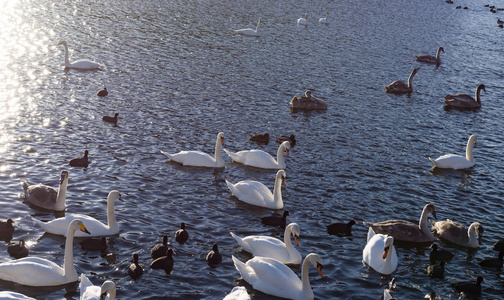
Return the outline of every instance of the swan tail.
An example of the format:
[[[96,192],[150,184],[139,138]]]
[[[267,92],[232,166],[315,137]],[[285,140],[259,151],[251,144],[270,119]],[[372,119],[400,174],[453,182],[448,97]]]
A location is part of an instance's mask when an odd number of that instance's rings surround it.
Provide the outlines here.
[[[224,148],[225,149],[223,149],[228,156],[234,161],[238,162],[242,162],[241,161],[238,156],[237,156],[235,152],[232,152]]]
[[[80,279],[79,288],[81,292],[86,288],[85,287],[93,285],[91,281],[82,273],[80,277]]]
[[[171,159],[173,159],[172,155],[168,153],[161,150],[160,151],[161,153]]]
[[[225,181],[226,183],[228,188],[231,192],[234,196],[235,194],[235,189],[234,185],[230,182],[226,180]]]
[[[369,242],[369,241],[375,234],[375,233],[372,227],[369,227],[367,238],[367,242]]]
[[[248,246],[244,243],[242,238],[236,235],[232,232],[230,232],[231,235],[244,250],[248,251],[250,250]]]
[[[255,283],[256,279],[254,270],[238,259],[232,255],[232,259],[235,267],[238,271],[243,279],[252,285]]]
[[[39,220],[35,219],[33,220],[44,230],[49,233],[54,233],[47,224]]]
[[[438,166],[436,162],[436,161],[429,157],[428,158],[434,165],[435,166],[437,167]]]

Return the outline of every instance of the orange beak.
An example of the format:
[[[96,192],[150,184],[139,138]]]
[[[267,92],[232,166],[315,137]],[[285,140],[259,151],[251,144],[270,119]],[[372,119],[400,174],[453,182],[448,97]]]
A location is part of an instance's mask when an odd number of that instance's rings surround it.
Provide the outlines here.
[[[289,157],[289,149],[286,149],[286,157]]]
[[[295,235],[295,243],[297,247],[299,244],[299,239],[297,235]]]
[[[324,276],[322,269],[323,267],[321,264],[317,264],[317,269],[319,273],[319,274],[321,277],[322,279]]]
[[[384,259],[386,259],[389,249],[389,247],[388,247],[384,249],[383,258]]]
[[[287,186],[286,181],[285,177],[282,177],[282,182],[286,187],[286,184]]]
[[[224,139],[225,138],[221,137],[221,144],[224,145]]]

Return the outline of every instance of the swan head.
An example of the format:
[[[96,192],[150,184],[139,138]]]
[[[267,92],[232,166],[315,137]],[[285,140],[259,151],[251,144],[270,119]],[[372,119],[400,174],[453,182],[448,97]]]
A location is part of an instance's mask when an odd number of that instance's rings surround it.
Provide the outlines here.
[[[414,70],[413,68],[412,75],[415,75],[418,71],[419,70],[421,69],[419,68],[415,68]]]
[[[305,259],[307,259],[312,265],[316,267],[322,279],[324,277],[323,270],[323,266],[321,258],[317,254],[313,253],[311,253],[307,255]]]
[[[102,284],[100,294],[100,300],[102,300],[106,299],[107,295],[109,294],[112,295],[110,296],[115,295],[116,287],[115,283],[109,279]],[[112,296],[111,298],[113,298]]]
[[[58,45],[63,45],[67,47],[67,42],[63,40],[64,41],[60,41]]]
[[[277,173],[275,178],[277,179],[281,179],[282,180],[282,184],[286,186],[287,185],[286,182],[286,172],[283,170],[279,170]],[[285,215],[285,212],[284,213]],[[287,213],[288,215],[288,212]]]
[[[224,134],[223,132],[219,132],[218,135],[218,139],[220,139],[222,145],[224,145]]]
[[[291,233],[294,237],[296,246],[299,246],[300,226],[296,223],[291,223],[286,227],[290,229]]]
[[[445,52],[443,47],[439,47],[439,49],[438,50],[443,52],[444,54]]]
[[[114,190],[110,192],[107,198],[107,200],[109,200],[113,201],[118,200],[123,201],[123,200],[119,191],[115,190]]]
[[[305,13],[305,19],[307,19],[307,13]]]
[[[430,214],[432,214],[433,218],[437,220],[436,213],[436,208],[434,204],[430,203],[428,204],[424,207],[424,209],[425,213]]]
[[[475,148],[476,146],[477,148],[477,135],[474,134],[470,136],[469,140],[469,144],[473,144]]]
[[[76,231],[79,230],[88,234],[90,234],[90,233],[86,228],[82,221],[78,219],[76,219],[72,221],[69,226],[69,229]]]
[[[280,145],[281,149],[285,149],[286,153],[286,157],[289,157],[290,142],[289,141],[285,141]]]
[[[478,222],[475,222],[471,224],[469,228],[469,231],[474,231],[478,236],[481,239],[483,235],[484,229],[482,225]]]
[[[486,88],[484,84],[480,84],[477,86],[477,90],[484,90],[486,93]]]
[[[394,239],[392,236],[388,236],[385,238],[384,245],[384,250],[382,258],[385,260],[389,256],[391,255]]]
[[[67,178],[68,180],[68,171],[66,170],[62,170],[60,174],[60,184],[64,184],[63,183]]]

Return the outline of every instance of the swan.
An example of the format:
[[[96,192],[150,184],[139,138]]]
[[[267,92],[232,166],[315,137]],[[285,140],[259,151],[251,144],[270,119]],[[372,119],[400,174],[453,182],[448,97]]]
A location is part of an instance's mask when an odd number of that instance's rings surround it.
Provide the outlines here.
[[[397,268],[398,260],[395,248],[393,245],[394,239],[392,236],[388,236],[383,234],[378,234],[373,231],[373,228],[370,227],[368,232],[367,243],[363,251],[363,261],[376,271],[382,274],[386,275],[390,275]]]
[[[75,219],[68,225],[67,229],[64,258],[64,263],[62,267],[44,258],[32,257],[27,257],[12,261],[6,262],[0,264],[0,279],[13,282],[24,285],[33,286],[55,286],[74,282],[78,280],[78,276],[73,263],[73,242],[76,231],[79,230],[84,233],[90,234],[81,220]]]
[[[118,234],[120,230],[116,220],[114,209],[114,204],[115,200],[123,201],[119,192],[120,191],[113,190],[108,194],[107,201],[107,221],[108,225],[106,225],[94,218],[86,215],[78,214],[69,214],[64,217],[55,219],[48,222],[43,222],[38,220],[34,220],[40,225],[40,227],[49,233],[60,235],[66,235],[65,227],[75,219],[80,219],[91,232],[88,236],[80,232],[76,232],[75,237],[93,236],[91,237],[114,235]]]
[[[307,22],[307,14],[305,14],[304,18],[300,18],[297,20],[297,24],[300,25],[305,25],[309,24]]]
[[[413,90],[412,82],[413,78],[420,68],[417,68],[413,69],[408,79],[408,84],[400,80],[395,81],[389,85],[385,86],[386,90],[386,92],[391,93],[402,94],[407,93],[411,93]]]
[[[87,150],[84,151],[84,155],[83,157],[75,158],[69,161],[70,166],[77,167],[83,167],[87,168],[89,163],[89,157],[88,159],[89,151]]]
[[[161,151],[161,153],[167,156],[172,160],[180,163],[186,166],[211,167],[216,168],[224,168],[224,161],[221,154],[221,149],[224,142],[224,132],[219,132],[217,136],[215,147],[215,153],[213,157],[203,152],[199,151],[182,151],[178,153],[174,154],[168,154],[167,152]]]
[[[116,296],[116,286],[114,282],[110,280],[105,281],[101,286],[102,287],[93,285],[91,281],[83,274],[81,274],[80,279],[79,287],[80,291],[80,300],[103,300],[101,299],[115,300]],[[106,296],[108,295],[110,296],[107,299]]]
[[[212,250],[207,254],[206,259],[207,264],[211,267],[215,267],[220,263],[222,262],[222,256],[220,252],[219,251],[218,246],[215,242],[212,247]]]
[[[418,225],[408,221],[398,220],[391,220],[374,223],[364,222],[364,224],[373,228],[375,233],[388,234],[398,241],[411,242],[431,242],[436,238],[427,226],[427,221],[429,214],[432,214],[435,219],[436,217],[436,209],[434,204],[429,203],[424,207],[420,217],[420,220]]]
[[[329,23],[328,18],[328,11],[326,11],[326,16],[322,18],[319,19],[319,22],[324,24],[328,24]]]
[[[29,297],[23,294],[15,292],[7,291],[0,291],[0,299],[5,300],[36,300],[35,298]]]
[[[143,266],[139,264],[138,260],[139,258],[137,253],[134,253],[133,256],[133,261],[128,268],[128,272],[129,276],[133,279],[136,279],[140,277],[143,273]]]
[[[441,50],[444,54],[445,52],[443,47],[439,47],[437,50],[436,55],[435,57],[430,55],[418,55],[420,56],[415,55],[415,60],[421,62],[422,62],[439,65],[440,64],[441,64],[440,56]]]
[[[115,113],[114,117],[107,116],[103,116],[102,119],[103,121],[115,124],[117,125],[118,119],[118,117],[119,113]]]
[[[62,41],[58,44],[64,46],[65,54],[65,68],[69,68],[83,70],[93,70],[100,69],[101,65],[95,62],[87,60],[78,60],[74,62],[70,63],[69,61],[68,46],[66,41]]]
[[[439,168],[460,169],[472,168],[475,164],[475,160],[473,154],[473,147],[476,146],[477,140],[477,135],[471,135],[468,140],[466,148],[466,153],[465,157],[459,155],[451,154],[447,154],[439,157],[435,160],[429,157],[429,160],[433,163],[435,167]]]
[[[274,209],[283,209],[283,202],[281,192],[281,184],[286,185],[286,174],[284,170],[280,170],[276,173],[274,189],[272,193],[263,183],[252,180],[246,180],[233,184],[226,180],[226,183],[232,194],[240,200],[249,204]]]
[[[484,230],[480,223],[476,222],[472,223],[468,228],[459,223],[454,222],[450,220],[445,221],[438,221],[436,222],[432,221],[432,230],[441,238],[449,241],[455,244],[466,247],[471,248],[478,248],[479,244],[478,240],[477,235],[481,238]]]
[[[265,257],[255,257],[244,263],[232,256],[235,267],[239,272],[242,278],[256,289],[264,293],[284,298],[299,300],[314,299],[314,295],[309,280],[309,274],[308,269],[311,263],[316,267],[322,279],[323,275],[322,269],[323,267],[321,258],[316,253],[310,253],[305,258],[302,265],[301,280],[289,267],[274,259]]]
[[[166,251],[169,249],[168,244],[168,236],[164,234],[162,242],[163,243],[157,244],[151,249],[151,256],[154,260],[158,258],[166,255]]]
[[[394,299],[391,294],[390,294],[392,290],[394,290],[396,286],[395,279],[396,278],[392,278],[388,285],[384,290],[383,296],[383,300],[390,300]]]
[[[294,235],[296,247],[299,244],[300,228],[297,223],[290,223],[286,228],[284,232],[284,242],[274,237],[254,235],[243,237],[243,238],[236,235],[232,232],[230,232],[231,235],[245,251],[249,252],[254,256],[259,256],[272,258],[284,264],[300,264],[302,260],[301,254],[298,251],[293,245],[291,241],[291,235]]]
[[[176,231],[175,235],[175,239],[179,244],[183,244],[188,240],[189,236],[188,231],[187,233],[186,227],[184,222],[182,222],[180,226],[180,229]]]
[[[260,150],[245,150],[237,152],[232,152],[225,149],[224,150],[233,161],[244,164],[250,166],[261,168],[270,169],[285,169],[286,165],[285,161],[283,157],[283,152],[286,151],[286,156],[289,157],[290,142],[284,141],[279,147],[277,151],[277,161],[268,153],[264,151]]]
[[[460,108],[464,109],[465,108],[469,109],[480,108],[481,106],[480,92],[483,90],[486,92],[485,85],[483,84],[479,84],[476,89],[475,98],[473,98],[467,94],[446,95],[445,102],[448,107],[456,108]]]
[[[233,288],[230,293],[223,298],[223,300],[251,300],[250,296],[247,292],[246,288],[242,286],[237,286]]]
[[[291,99],[290,104],[293,108],[297,109],[316,110],[327,110],[328,106],[327,102],[323,100],[317,98],[311,95],[311,91],[307,90],[309,91],[306,91],[304,96],[300,97],[295,96]]]
[[[256,37],[260,36],[260,32],[259,34],[258,30],[261,23],[261,19],[259,19],[255,30],[250,28],[248,28],[236,30],[235,31],[236,34],[251,36],[256,36]]]
[[[45,185],[41,184],[35,185],[30,185],[29,186],[27,182],[23,182],[23,187],[25,191],[25,201],[31,204],[48,210],[59,211],[64,211],[66,207],[65,198],[66,200],[66,194],[68,183],[68,170],[62,170],[60,174],[59,186],[58,190],[50,186]]]

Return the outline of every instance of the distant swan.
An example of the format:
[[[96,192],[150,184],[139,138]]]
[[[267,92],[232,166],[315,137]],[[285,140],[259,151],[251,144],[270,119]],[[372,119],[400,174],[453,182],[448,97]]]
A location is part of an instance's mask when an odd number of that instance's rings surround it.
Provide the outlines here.
[[[63,45],[65,50],[65,68],[69,68],[83,70],[94,70],[98,69],[102,66],[101,65],[95,62],[87,60],[78,60],[74,62],[70,63],[69,60],[68,50],[68,46],[66,41],[61,41],[58,45]]]
[[[98,96],[103,97],[107,96],[108,94],[107,88],[105,86],[104,88],[98,91],[97,94]]]
[[[326,16],[322,18],[319,19],[319,22],[324,24],[328,24],[329,23],[328,18],[328,11],[326,11]]]
[[[465,108],[472,109],[481,107],[480,91],[483,90],[486,92],[485,85],[480,83],[477,87],[475,94],[475,98],[473,98],[467,94],[446,95],[445,102],[447,107],[460,108]]]
[[[83,167],[87,168],[89,164],[89,159],[88,154],[89,156],[89,151],[85,149],[84,156],[70,160],[69,164],[73,167]]]
[[[473,147],[476,146],[477,140],[477,135],[471,135],[468,140],[466,148],[466,153],[465,157],[460,155],[452,154],[447,154],[439,157],[435,160],[429,157],[429,160],[433,163],[435,167],[439,168],[460,169],[472,168],[475,164],[475,160],[473,154]]]
[[[286,156],[289,157],[290,142],[286,141],[279,146],[277,153],[277,161],[268,153],[264,151],[260,150],[245,150],[237,152],[232,152],[228,150],[224,149],[224,150],[233,161],[244,164],[250,166],[261,168],[270,169],[286,169],[286,164],[283,155],[284,150],[286,152]]]
[[[305,25],[309,24],[307,22],[307,14],[305,14],[304,18],[300,18],[297,20],[297,24],[300,25]]]
[[[235,33],[242,35],[253,36],[260,36],[260,34],[258,31],[259,27],[261,23],[261,19],[259,19],[255,30],[250,28],[247,28],[243,29],[235,30]]]
[[[328,106],[327,102],[319,99],[311,95],[311,91],[307,90],[309,91],[306,91],[304,96],[300,97],[294,96],[292,100],[291,98],[290,104],[293,108],[297,109],[316,110],[327,110]]]
[[[415,55],[415,60],[421,62],[422,62],[439,65],[440,64],[441,64],[440,56],[441,50],[444,54],[445,52],[443,47],[439,47],[438,49],[435,57],[430,55],[418,55],[420,56]]]
[[[417,68],[413,69],[408,79],[408,84],[400,80],[395,81],[389,85],[385,86],[386,90],[386,92],[391,93],[402,94],[407,93],[411,93],[413,90],[412,82],[413,78],[420,68]]]
[[[119,113],[115,113],[114,116],[114,117],[107,116],[103,116],[102,119],[103,121],[115,124],[117,125],[118,119],[118,117]]]
[[[389,236],[382,234],[376,234],[370,226],[368,232],[367,243],[363,251],[363,261],[376,271],[380,273],[385,275],[389,275],[396,270],[398,264],[398,260],[395,248],[393,244],[394,240],[393,236]]]
[[[438,222],[431,221],[432,225],[432,230],[441,238],[449,241],[455,244],[466,247],[471,248],[478,248],[479,242],[477,235],[478,235],[480,239],[483,234],[483,227],[477,222],[472,223],[468,228],[459,223],[454,222],[450,220],[444,221],[436,221]]]
[[[283,209],[283,203],[281,191],[281,184],[286,185],[286,174],[284,170],[279,170],[275,177],[275,182],[273,192],[270,191],[263,183],[252,180],[246,180],[233,184],[226,180],[226,183],[232,194],[239,199],[239,200],[249,204],[274,209]]]
[[[25,201],[35,206],[50,210],[57,211],[64,211],[66,206],[65,200],[68,182],[68,170],[62,170],[60,174],[59,186],[58,190],[50,186],[45,185],[41,184],[29,186],[27,182],[23,182],[23,187],[25,191]]]
[[[214,158],[208,154],[201,151],[182,151],[175,154],[170,154],[166,152],[162,151],[160,152],[172,160],[180,163],[185,166],[209,167],[218,168],[222,168],[226,165],[222,157],[221,150],[224,143],[224,132],[219,132],[217,136],[215,147]]]
[[[81,274],[80,279],[79,287],[80,291],[80,300],[104,300],[106,299],[111,300],[115,300],[116,296],[116,286],[114,282],[110,280],[105,281],[101,286],[97,286],[93,285],[91,281],[83,274]],[[110,297],[106,298],[107,294]]]

